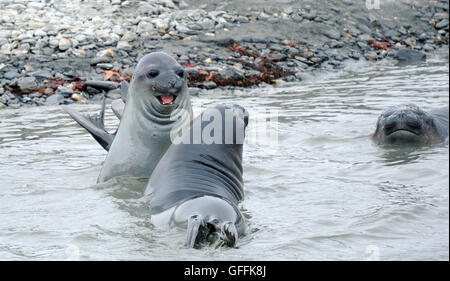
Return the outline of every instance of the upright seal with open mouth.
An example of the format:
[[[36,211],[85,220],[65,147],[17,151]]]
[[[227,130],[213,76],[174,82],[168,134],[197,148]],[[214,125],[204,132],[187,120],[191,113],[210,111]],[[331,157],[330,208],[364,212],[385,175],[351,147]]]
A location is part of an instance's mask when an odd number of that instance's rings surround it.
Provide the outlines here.
[[[177,63],[175,59],[162,52],[156,52],[144,56],[137,65],[128,89],[125,107],[118,130],[111,145],[97,182],[103,182],[120,175],[128,175],[150,177],[154,168],[171,144],[171,134],[192,120],[192,108],[188,91],[186,74],[183,68]]]

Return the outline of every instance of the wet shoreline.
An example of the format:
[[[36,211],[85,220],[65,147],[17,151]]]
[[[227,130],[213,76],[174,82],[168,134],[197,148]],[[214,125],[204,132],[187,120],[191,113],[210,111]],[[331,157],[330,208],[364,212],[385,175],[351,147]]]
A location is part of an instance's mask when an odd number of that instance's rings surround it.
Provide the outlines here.
[[[396,60],[408,63],[422,61],[436,50],[448,45],[448,0],[432,1],[381,1],[380,7],[368,7],[364,1],[262,1],[192,1],[167,0],[141,1],[100,0],[96,1],[36,1],[7,0],[0,3],[0,108],[17,108],[25,106],[97,102],[105,96],[114,99],[120,97],[119,81],[130,80],[134,64],[147,52],[164,51],[175,57],[187,70],[192,94],[197,94],[202,89],[237,87],[245,88],[277,83],[302,81],[305,75],[328,71],[337,71],[350,61],[362,61]],[[86,81],[106,81],[106,84],[92,83]]]

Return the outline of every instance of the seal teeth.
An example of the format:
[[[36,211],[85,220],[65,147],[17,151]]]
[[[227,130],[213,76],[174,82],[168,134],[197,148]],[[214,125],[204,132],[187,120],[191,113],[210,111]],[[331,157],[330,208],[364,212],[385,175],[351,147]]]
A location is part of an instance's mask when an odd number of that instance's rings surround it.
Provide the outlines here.
[[[174,99],[174,96],[171,94],[167,95],[163,95],[159,97],[161,97],[162,104],[166,105],[167,104],[172,104]]]

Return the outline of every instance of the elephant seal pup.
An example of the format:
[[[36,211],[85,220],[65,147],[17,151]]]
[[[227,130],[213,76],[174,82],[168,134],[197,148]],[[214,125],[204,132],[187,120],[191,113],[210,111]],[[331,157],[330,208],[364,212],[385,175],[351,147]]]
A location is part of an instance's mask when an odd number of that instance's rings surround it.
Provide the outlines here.
[[[244,195],[242,172],[243,174],[242,162],[243,144],[245,136],[245,129],[248,123],[248,112],[243,108],[236,105],[230,107],[219,105],[206,110],[187,127],[183,128],[179,140],[174,142],[155,169],[147,185],[146,194],[152,194],[150,201],[151,221],[156,226],[175,226],[183,228],[187,228],[186,245],[192,248],[198,248],[205,243],[215,243],[232,247],[237,243],[239,237],[245,233],[246,226],[244,218],[237,206],[243,199]]]
[[[188,91],[186,74],[183,68],[171,57],[164,53],[156,52],[144,56],[138,63],[127,91],[125,107],[118,130],[115,136],[104,163],[98,179],[99,184],[119,175],[128,175],[150,177],[154,168],[171,144],[170,134],[192,121],[192,108]]]
[[[407,104],[389,108],[381,114],[378,120],[376,130],[372,137],[373,140],[379,144],[402,144],[406,143],[425,144],[432,144],[444,142],[448,139],[449,133],[449,107],[433,110],[426,112],[419,107],[413,104]]]

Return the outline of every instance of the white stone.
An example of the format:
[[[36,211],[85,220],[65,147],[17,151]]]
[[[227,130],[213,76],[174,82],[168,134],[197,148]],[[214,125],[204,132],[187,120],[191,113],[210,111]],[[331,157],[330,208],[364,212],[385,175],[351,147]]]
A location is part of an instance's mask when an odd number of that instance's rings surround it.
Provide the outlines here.
[[[71,42],[67,39],[63,38],[59,41],[58,46],[59,50],[64,51],[70,48],[71,46]]]

